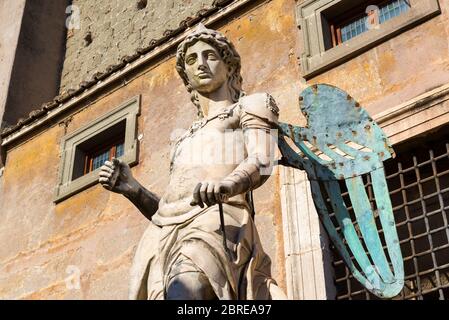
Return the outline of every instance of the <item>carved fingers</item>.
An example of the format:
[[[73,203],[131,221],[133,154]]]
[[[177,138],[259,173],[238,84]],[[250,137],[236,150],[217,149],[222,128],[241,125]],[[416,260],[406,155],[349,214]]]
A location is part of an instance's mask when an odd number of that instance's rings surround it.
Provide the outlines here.
[[[202,209],[205,205],[210,206],[219,203],[227,202],[232,192],[231,188],[226,183],[222,182],[219,183],[215,182],[202,182],[197,184],[193,192],[193,199],[191,203],[192,206],[199,205]]]
[[[109,190],[119,193],[125,193],[129,188],[127,182],[131,176],[129,166],[125,163],[115,158],[110,161],[105,161],[104,165],[100,168],[99,177],[99,181],[103,187]]]
[[[206,191],[207,193],[207,188],[209,184],[208,182],[204,182],[206,183],[202,183],[202,184],[199,191],[200,197],[201,202],[209,206],[209,200],[208,202]]]
[[[204,206],[200,198],[199,191],[201,187],[202,184],[200,183],[198,183],[195,188],[193,192],[193,199],[190,204],[192,206],[194,206],[199,205],[202,209]]]
[[[112,190],[113,185],[112,184],[112,179],[114,172],[114,170],[120,170],[114,166],[113,162],[109,161],[106,161],[103,166],[100,167],[99,177],[99,181],[101,185],[105,188],[109,190]]]

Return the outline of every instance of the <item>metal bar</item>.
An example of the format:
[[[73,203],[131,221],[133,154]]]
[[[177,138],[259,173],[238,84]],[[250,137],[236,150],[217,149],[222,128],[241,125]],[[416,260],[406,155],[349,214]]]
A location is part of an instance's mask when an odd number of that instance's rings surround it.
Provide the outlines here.
[[[432,147],[428,149],[429,158],[419,160],[418,157],[404,156],[411,160],[409,165],[404,168],[404,162],[397,160],[397,170],[387,170],[386,177],[388,182],[393,182],[398,185],[390,190],[390,196],[403,197],[399,203],[396,199],[393,211],[397,214],[400,209],[403,213],[395,225],[406,233],[400,233],[399,245],[407,247],[403,260],[407,267],[407,273],[404,277],[405,281],[405,288],[397,298],[402,299],[424,299],[429,296],[441,299],[447,299],[447,289],[449,285],[445,279],[449,279],[449,265],[446,258],[442,261],[438,260],[449,253],[449,223],[447,214],[449,210],[449,171],[447,167],[441,168],[440,162],[449,160],[449,143],[443,143],[437,148]],[[367,289],[355,290],[351,287],[355,278],[345,269],[345,273],[336,275],[335,282],[348,289],[337,295],[337,300],[346,299],[373,299]],[[369,175],[364,185],[368,193],[370,203],[373,199],[371,189],[375,184]],[[333,265],[342,269],[343,261],[335,261]],[[414,228],[417,223],[422,225],[422,230]],[[385,236],[385,231],[383,227],[378,231]],[[344,192],[341,197],[347,196],[348,193]],[[426,265],[421,266],[421,258],[423,261]],[[411,195],[417,199],[409,200]],[[418,246],[423,241],[424,247]],[[388,247],[382,244],[384,250]],[[377,213],[374,219],[378,219]],[[434,240],[438,238],[438,244]],[[410,211],[413,206],[414,212]]]
[[[422,185],[420,182],[420,173],[419,169],[417,165],[417,159],[415,155],[413,158],[413,163],[415,167],[415,171],[418,183],[418,187],[419,193],[421,200],[421,204],[424,215],[424,220],[426,228],[427,234],[427,236],[429,243],[431,251],[432,262],[435,268],[437,265],[435,254],[433,250],[433,242],[432,238],[430,234],[430,229],[428,217],[426,215],[427,208],[424,199],[424,194],[423,190]],[[435,273],[438,287],[441,287],[440,275],[438,270],[436,270]],[[440,300],[444,299],[443,291],[439,291],[440,296]],[[429,150],[429,154],[431,154],[431,150]]]
[[[218,204],[219,209],[220,223],[220,227],[222,234],[222,238],[223,246],[230,260],[232,257],[228,247],[227,246],[227,239],[225,229],[224,216],[222,203],[220,201]]]

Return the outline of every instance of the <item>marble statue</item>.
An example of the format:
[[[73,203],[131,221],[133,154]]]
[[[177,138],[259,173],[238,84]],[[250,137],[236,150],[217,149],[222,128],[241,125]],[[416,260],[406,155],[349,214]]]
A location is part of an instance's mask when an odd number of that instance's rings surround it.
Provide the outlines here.
[[[252,206],[249,193],[263,184],[269,177],[273,163],[273,152],[272,141],[277,139],[273,131],[277,126],[279,110],[273,98],[265,93],[246,95],[242,90],[240,57],[233,45],[222,33],[199,26],[178,46],[176,68],[184,83],[198,112],[198,118],[186,133],[179,137],[172,150],[169,185],[161,198],[146,189],[132,176],[129,166],[120,160],[107,161],[101,169],[99,182],[107,189],[124,195],[151,221],[137,248],[131,272],[130,299],[190,299],[194,300],[225,299],[284,299],[285,296],[271,276],[271,260],[263,250],[252,216]]]

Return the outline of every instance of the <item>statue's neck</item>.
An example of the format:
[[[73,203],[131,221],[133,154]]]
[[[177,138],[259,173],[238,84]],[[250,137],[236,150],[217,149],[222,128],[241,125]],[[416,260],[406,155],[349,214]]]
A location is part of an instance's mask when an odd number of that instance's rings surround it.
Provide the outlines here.
[[[224,85],[219,89],[213,92],[209,93],[198,93],[199,102],[204,116],[207,117],[211,115],[214,115],[220,112],[225,108],[228,107],[234,103],[232,99],[228,88]]]

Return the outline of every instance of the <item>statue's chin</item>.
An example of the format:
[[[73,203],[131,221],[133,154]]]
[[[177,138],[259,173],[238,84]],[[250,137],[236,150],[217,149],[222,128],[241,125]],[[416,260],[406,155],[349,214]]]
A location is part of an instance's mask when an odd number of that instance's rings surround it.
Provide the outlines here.
[[[197,92],[201,94],[209,94],[217,90],[216,88],[212,88],[208,87],[205,88],[203,87],[196,89]]]
[[[197,80],[194,86],[192,86],[194,90],[201,94],[209,94],[216,91],[217,90],[224,84],[222,83],[210,78],[204,78],[206,79],[201,79]]]
[[[197,88],[194,88],[198,93],[203,94],[209,94],[214,92],[220,89],[221,85],[215,83],[211,83],[207,85],[198,86]]]

